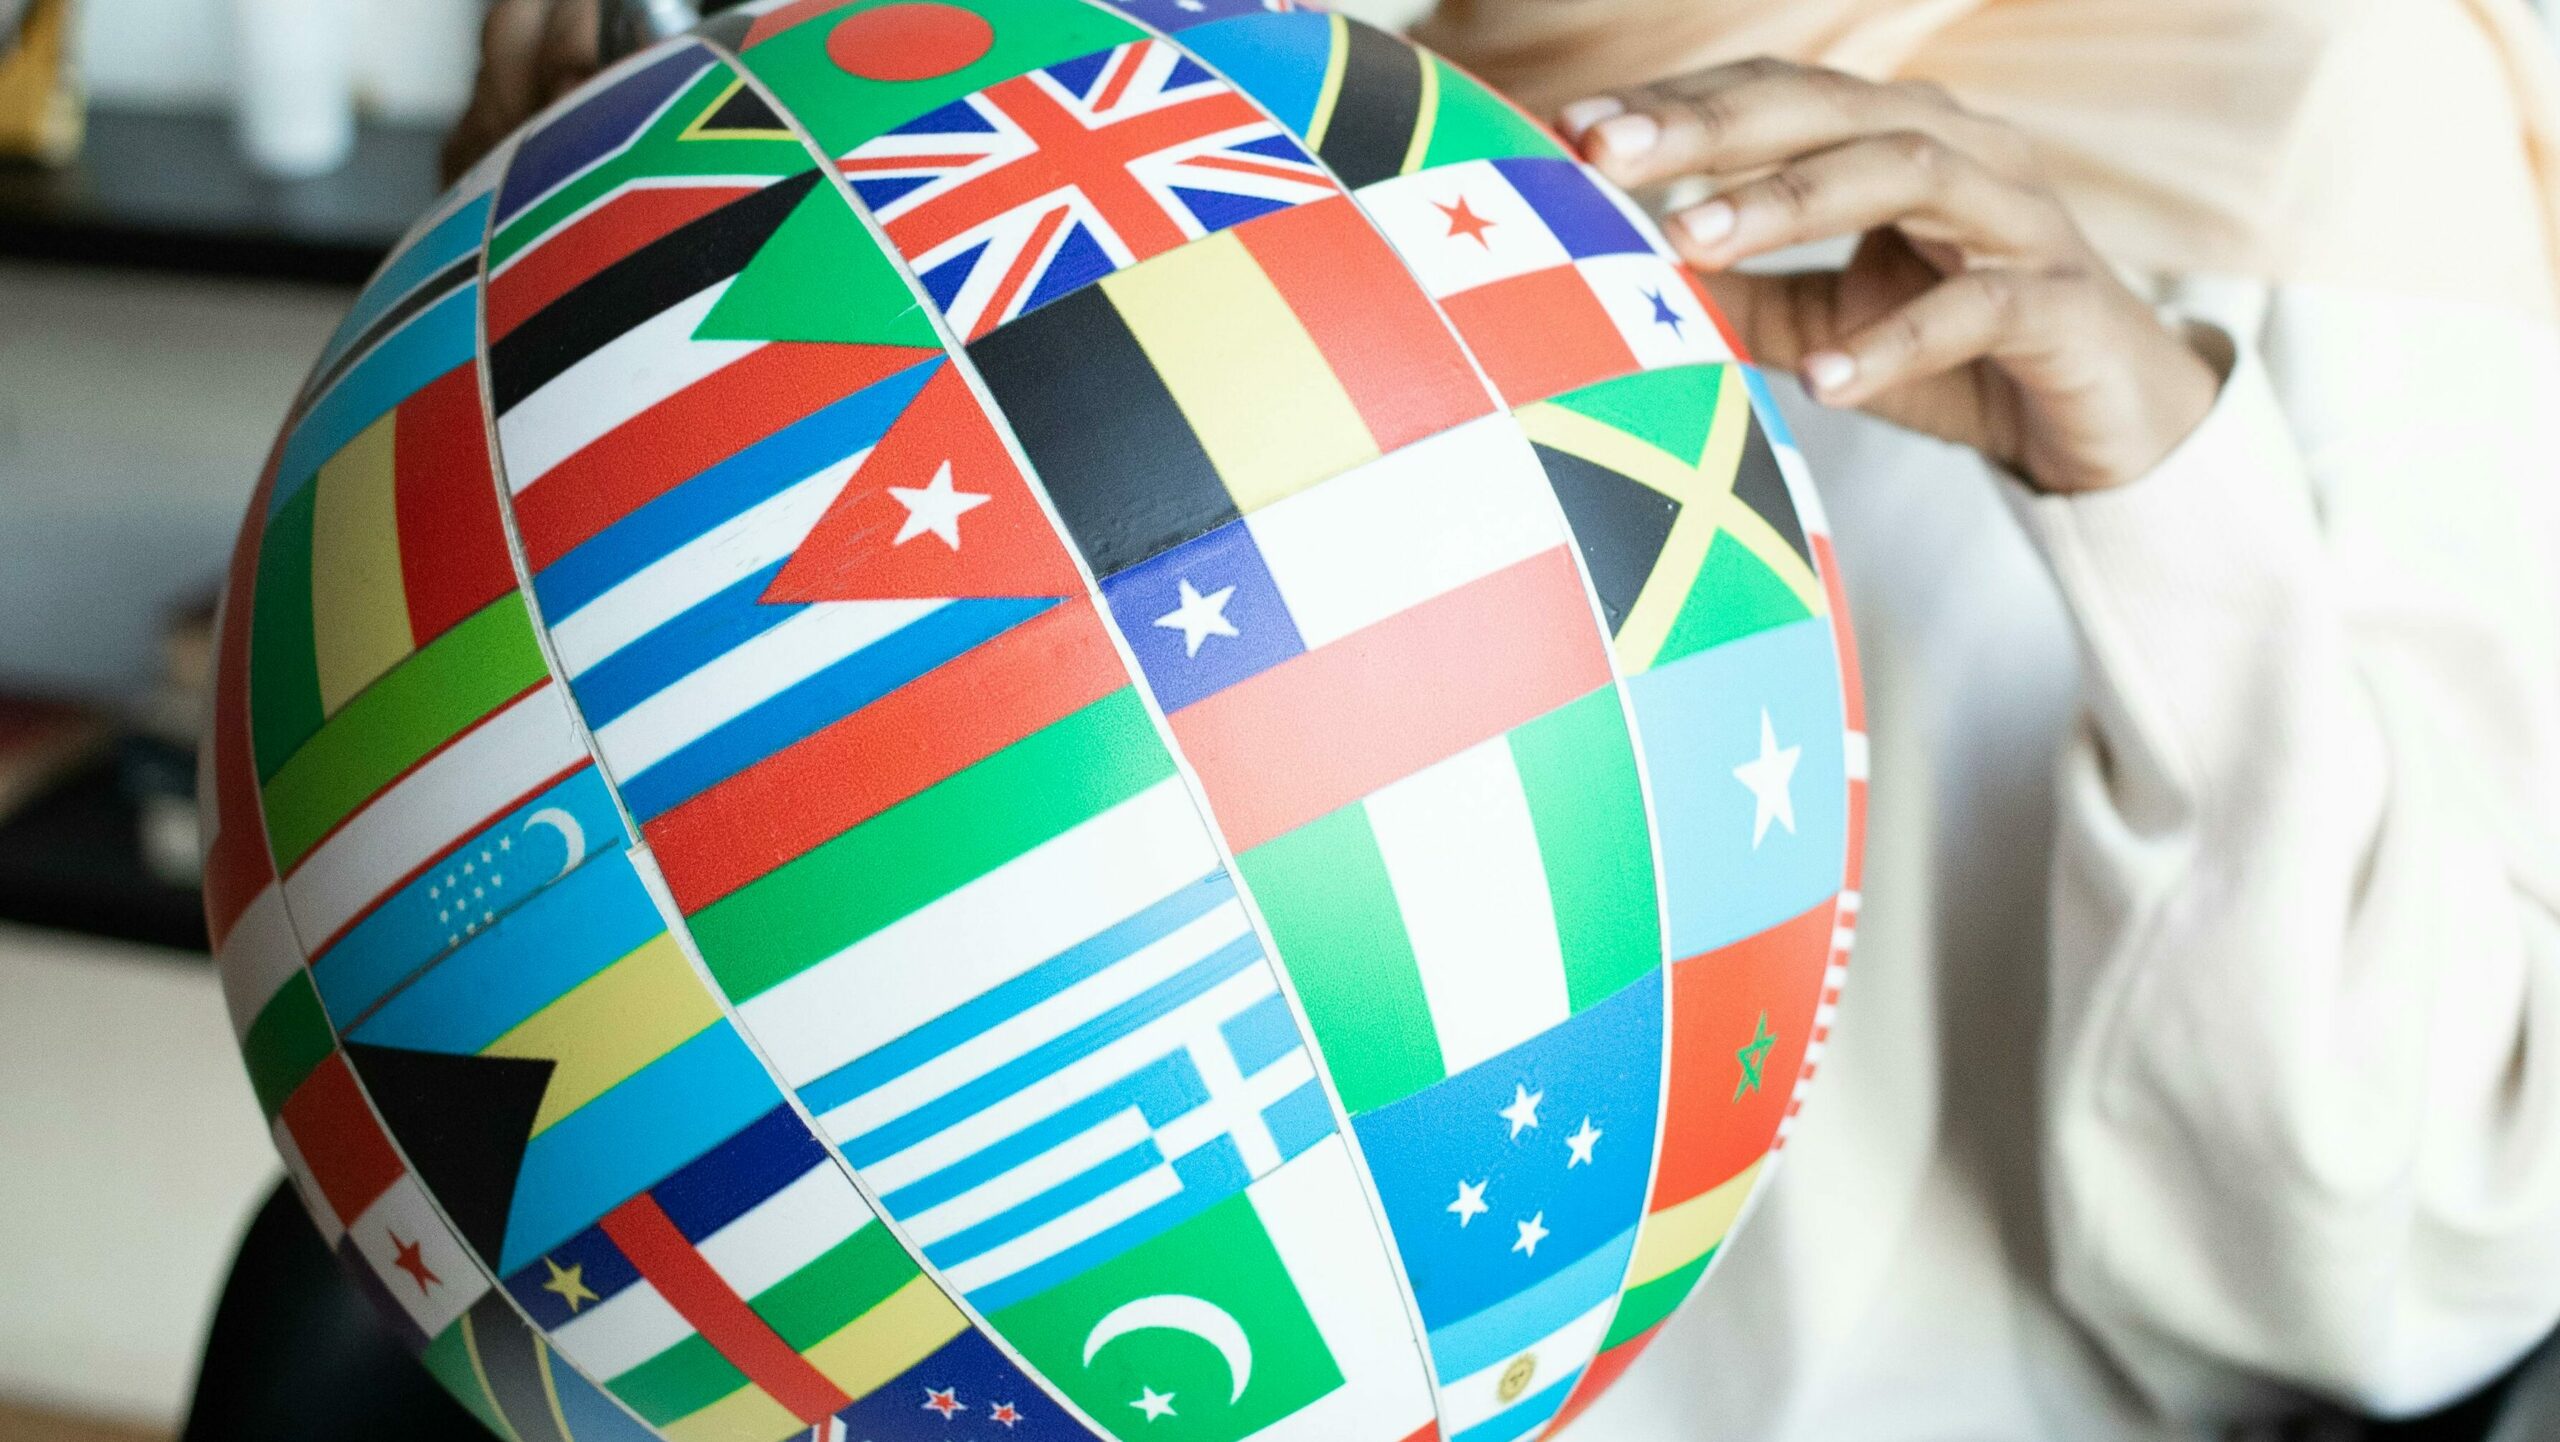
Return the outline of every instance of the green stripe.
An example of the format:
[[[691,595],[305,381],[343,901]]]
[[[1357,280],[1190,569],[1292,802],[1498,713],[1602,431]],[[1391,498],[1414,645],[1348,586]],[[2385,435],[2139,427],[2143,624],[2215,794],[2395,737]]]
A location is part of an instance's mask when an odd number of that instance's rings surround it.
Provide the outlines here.
[[[240,1044],[251,1083],[263,1114],[272,1121],[292,1094],[332,1052],[335,1042],[315,989],[307,974],[298,969],[258,1013]]]
[[[1416,1092],[1446,1075],[1418,966],[1365,808],[1354,804],[1239,856],[1239,868],[1270,926],[1281,961],[1300,994],[1332,1077],[1349,1112],[1355,1116]]]
[[[806,1351],[878,1305],[920,1274],[917,1266],[884,1225],[870,1224],[755,1297],[750,1305],[796,1351]]]
[[[681,139],[682,132],[713,105],[740,75],[724,63],[714,62],[702,77],[697,78],[629,149],[573,180],[504,225],[488,249],[492,270],[620,186],[642,177],[784,177],[810,169],[812,157],[796,137],[759,138]]]
[[[749,1384],[746,1375],[717,1352],[708,1341],[696,1333],[608,1382],[607,1388],[651,1426],[662,1426],[711,1406]]]
[[[421,1354],[421,1360],[432,1377],[458,1402],[494,1434],[510,1440],[516,1436],[486,1394],[469,1353],[469,1343],[464,1334],[467,1319],[459,1318],[433,1339]]]
[[[1615,686],[1609,685],[1515,730],[1509,739],[1549,884],[1572,1011],[1578,1014],[1666,964],[1644,799],[1631,742]]]
[[[1719,533],[1713,540],[1677,616],[1650,669],[1657,669],[1681,658],[1765,630],[1809,618],[1812,612],[1760,559],[1728,534]]]
[[[1627,1291],[1601,1347],[1603,1352],[1638,1337],[1670,1316],[1685,1300],[1714,1257],[1716,1249],[1711,1247],[1708,1252],[1677,1270]]]
[[[743,1002],[1176,773],[1135,691],[1124,688],[898,804],[696,914],[691,924],[707,964],[733,1001]]]
[[[342,707],[264,786],[264,801],[278,868],[292,868],[329,830],[438,747],[548,676],[521,594],[512,591],[411,655]]]
[[[272,777],[324,721],[317,670],[311,573],[316,486],[304,486],[271,519],[261,539],[252,615],[250,690],[251,732],[257,772],[262,781]]]

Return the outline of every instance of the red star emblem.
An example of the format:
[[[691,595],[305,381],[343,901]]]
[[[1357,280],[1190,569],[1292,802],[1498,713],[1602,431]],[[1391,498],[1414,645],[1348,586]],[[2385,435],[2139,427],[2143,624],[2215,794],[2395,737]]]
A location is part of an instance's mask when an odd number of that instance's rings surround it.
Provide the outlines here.
[[[395,1246],[395,1266],[410,1275],[417,1283],[423,1296],[432,1286],[440,1284],[440,1278],[423,1259],[422,1243],[414,1241],[402,1241],[395,1232],[389,1234]]]
[[[1433,203],[1449,220],[1449,236],[1475,239],[1479,245],[1489,250],[1489,242],[1484,239],[1484,232],[1494,227],[1495,223],[1478,216],[1472,211],[1466,198],[1461,196],[1454,205]]]
[[[1007,1402],[994,1404],[990,1413],[991,1420],[1011,1429],[1021,1420],[1021,1414],[1013,1404]]]
[[[940,1389],[928,1389],[926,1401],[922,1404],[924,1409],[935,1411],[947,1421],[956,1413],[968,1409],[956,1401],[956,1388],[947,1387]]]

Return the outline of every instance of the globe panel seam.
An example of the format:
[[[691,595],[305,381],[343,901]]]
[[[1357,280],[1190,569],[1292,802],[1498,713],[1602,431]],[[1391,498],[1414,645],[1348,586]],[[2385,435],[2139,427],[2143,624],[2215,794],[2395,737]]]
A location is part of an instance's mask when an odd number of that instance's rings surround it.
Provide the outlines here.
[[[967,382],[973,398],[986,413],[1015,465],[1019,467],[1052,529],[1074,563],[1090,602],[1102,617],[1109,637],[1188,793],[1194,809],[1235,888],[1235,892],[1316,1071],[1336,1127],[1352,1157],[1382,1250],[1393,1266],[1407,1312],[1412,1343],[1431,1391],[1434,1419],[1441,1413],[1436,1373],[1432,1370],[1420,1317],[1390,1228],[1339,1092],[1327,1070],[1303,1004],[1289,978],[1268,925],[1243,878],[1235,856],[1215,822],[1204,787],[1175,740],[1172,729],[1118,623],[1113,619],[1096,575],[1082,553],[1004,412],[997,405],[962,343],[926,296],[909,263],[890,246],[875,217],[862,205],[848,181],[802,124],[742,62],[751,80],[808,147],[833,182],[840,197],[853,208],[868,234],[896,263],[943,340],[950,363]],[[954,1294],[954,1300],[977,1326],[1045,1390],[1056,1391],[967,1300]],[[1070,1413],[1087,1423],[1099,1438],[1113,1434],[1070,1405]],[[883,1210],[883,1221],[913,1249],[905,1228]],[[1142,21],[1123,16],[1150,33],[1158,43],[1175,43]],[[951,1286],[918,1253],[919,1262],[951,1293]],[[877,1210],[877,1200],[857,1175],[856,1182]],[[1176,43],[1176,49],[1199,64],[1198,57]],[[830,1139],[830,1150],[840,1155]]]

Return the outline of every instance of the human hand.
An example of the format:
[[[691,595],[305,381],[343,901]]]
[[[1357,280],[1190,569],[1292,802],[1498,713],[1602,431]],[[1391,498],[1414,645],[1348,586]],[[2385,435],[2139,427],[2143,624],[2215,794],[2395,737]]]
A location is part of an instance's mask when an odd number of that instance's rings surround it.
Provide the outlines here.
[[[1969,113],[1933,85],[1875,83],[1764,58],[1565,105],[1558,123],[1595,167],[1630,189],[1701,176],[1720,192],[1669,217],[1672,244],[1700,274],[1757,360],[1796,371],[1818,401],[1863,409],[1908,428],[1975,448],[2050,493],[2098,490],[2146,475],[2203,420],[2219,393],[2218,373],[2115,276],[2041,177],[2026,138],[2004,124]],[[1847,233],[1862,236],[1845,269],[1792,275],[1741,275],[1732,267],[1752,257]]]
[[[442,179],[449,184],[531,116],[596,73],[600,67],[599,48],[600,27],[599,0],[495,0],[482,27],[480,66],[469,105],[445,140],[441,156]]]

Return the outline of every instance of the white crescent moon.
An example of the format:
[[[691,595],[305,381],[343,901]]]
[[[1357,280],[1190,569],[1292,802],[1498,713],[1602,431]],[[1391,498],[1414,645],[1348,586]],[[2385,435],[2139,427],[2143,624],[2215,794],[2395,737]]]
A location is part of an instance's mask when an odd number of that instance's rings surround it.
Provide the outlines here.
[[[1084,1343],[1083,1363],[1090,1368],[1099,1352],[1117,1338],[1142,1330],[1160,1329],[1187,1333],[1201,1338],[1219,1351],[1230,1372],[1232,1385],[1231,1404],[1240,1399],[1248,1384],[1253,1362],[1251,1344],[1242,1326],[1226,1311],[1196,1296],[1159,1294],[1139,1298],[1119,1306],[1097,1322]]]
[[[527,832],[538,826],[547,826],[559,832],[565,847],[564,861],[554,880],[566,875],[583,859],[586,841],[582,825],[572,813],[557,807],[546,807],[528,816],[523,824],[523,830]]]

